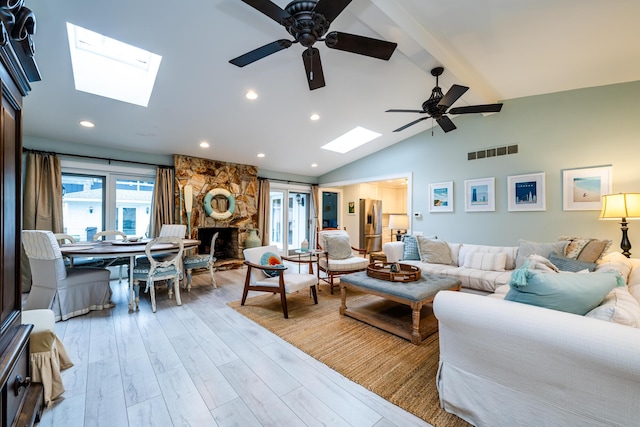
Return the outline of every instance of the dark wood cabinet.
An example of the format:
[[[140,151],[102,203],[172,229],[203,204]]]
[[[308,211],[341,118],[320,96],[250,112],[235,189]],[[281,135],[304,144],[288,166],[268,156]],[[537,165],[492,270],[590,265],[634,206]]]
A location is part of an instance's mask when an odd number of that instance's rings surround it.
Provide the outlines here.
[[[31,37],[35,28],[35,15],[21,2],[1,2],[0,11],[0,91],[1,95],[0,114],[0,193],[2,199],[0,205],[0,308],[0,420],[2,426],[32,425],[41,411],[41,387],[30,385],[29,347],[29,335],[32,325],[21,325],[21,275],[20,271],[21,243],[21,215],[22,114],[22,99],[32,90],[29,83],[41,79],[35,62]]]

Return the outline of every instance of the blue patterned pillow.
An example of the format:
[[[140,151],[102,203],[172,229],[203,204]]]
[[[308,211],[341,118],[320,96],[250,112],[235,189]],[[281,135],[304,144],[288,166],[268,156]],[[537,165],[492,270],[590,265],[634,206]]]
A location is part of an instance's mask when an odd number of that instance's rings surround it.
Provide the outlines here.
[[[571,258],[565,257],[552,253],[549,257],[549,261],[557,267],[560,271],[575,272],[586,270],[593,272],[596,268],[598,263],[593,263]]]
[[[419,254],[417,241],[415,236],[411,235],[405,235],[401,238],[404,243],[404,250],[402,260],[420,260],[420,256]]]
[[[282,260],[278,255],[272,252],[265,252],[261,257],[260,261],[260,265],[265,266],[270,266],[274,269],[263,270],[266,275],[270,277],[277,277],[280,273],[276,270],[284,269],[284,264],[283,266]]]

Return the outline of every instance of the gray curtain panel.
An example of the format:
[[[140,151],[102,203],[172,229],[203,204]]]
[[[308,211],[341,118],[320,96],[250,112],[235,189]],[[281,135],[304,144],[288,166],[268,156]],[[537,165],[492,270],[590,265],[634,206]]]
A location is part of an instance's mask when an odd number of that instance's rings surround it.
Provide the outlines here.
[[[174,185],[174,172],[172,168],[158,167],[157,169],[153,196],[152,205],[153,212],[150,225],[150,237],[154,237],[159,236],[163,224],[174,224],[174,206],[175,202]]]
[[[55,233],[63,233],[62,202],[62,181],[60,160],[55,154],[30,152],[26,154],[23,196],[23,222],[22,229],[27,230],[49,230]],[[21,265],[22,285],[22,292],[28,292],[31,288],[31,273],[28,258],[22,249]]]
[[[258,204],[257,208],[258,214],[258,224],[257,226],[261,240],[263,246],[268,246],[270,243],[270,229],[269,225],[270,219],[270,214],[269,210],[270,204],[270,182],[266,179],[259,179],[258,200]]]

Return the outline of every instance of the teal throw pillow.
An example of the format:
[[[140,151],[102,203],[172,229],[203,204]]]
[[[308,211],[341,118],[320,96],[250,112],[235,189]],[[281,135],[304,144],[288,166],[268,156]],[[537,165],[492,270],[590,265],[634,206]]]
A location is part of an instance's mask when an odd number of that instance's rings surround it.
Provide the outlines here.
[[[260,261],[260,265],[265,266],[270,266],[274,269],[263,270],[266,275],[270,277],[277,277],[280,273],[276,270],[284,269],[284,264],[283,266],[282,260],[279,255],[272,252],[265,252],[261,257]]]
[[[588,262],[562,256],[557,255],[552,253],[549,257],[549,261],[556,266],[559,270],[563,271],[572,272],[578,272],[583,270],[587,270],[592,272],[597,268],[597,263]]]
[[[404,235],[402,238],[404,245],[402,260],[415,260],[419,261],[420,257],[418,249],[418,245],[416,237],[412,235]]]
[[[622,283],[619,279],[617,274],[608,272],[598,273],[551,273],[529,270],[527,264],[522,268],[514,271],[510,284],[510,291],[505,295],[505,300],[513,301],[576,314],[583,315],[599,305],[611,290]]]

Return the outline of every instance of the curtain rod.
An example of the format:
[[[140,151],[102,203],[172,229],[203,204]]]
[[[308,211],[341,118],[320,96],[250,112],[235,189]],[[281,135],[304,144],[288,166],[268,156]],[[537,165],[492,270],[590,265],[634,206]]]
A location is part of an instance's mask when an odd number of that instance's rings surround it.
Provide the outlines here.
[[[118,162],[134,164],[150,166],[161,167],[175,169],[175,166],[161,165],[150,163],[129,160],[125,160],[115,159],[103,157],[93,156],[74,154],[53,152],[51,151],[38,150],[27,148],[23,148],[22,152],[30,152],[34,153],[56,155],[74,157],[90,159],[99,160],[103,160],[108,161],[110,165],[112,161]]]
[[[297,181],[280,179],[271,178],[267,178],[258,176],[259,181],[260,180],[266,180],[273,181],[282,182],[290,184],[294,184],[313,185],[319,185],[313,183]]]

